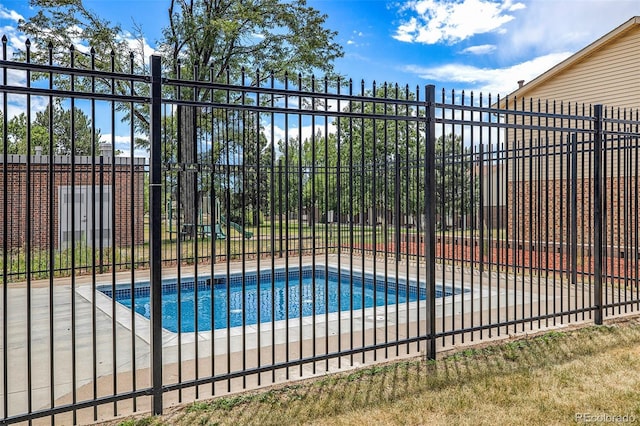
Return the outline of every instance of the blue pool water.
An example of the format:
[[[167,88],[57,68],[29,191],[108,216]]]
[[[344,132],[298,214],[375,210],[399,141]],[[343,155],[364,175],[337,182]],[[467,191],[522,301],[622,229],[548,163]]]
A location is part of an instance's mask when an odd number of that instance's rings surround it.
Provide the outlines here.
[[[302,275],[297,268],[289,268],[287,276],[284,270],[275,270],[273,278],[270,271],[261,271],[258,290],[257,273],[246,273],[244,279],[244,307],[243,302],[243,275],[216,276],[212,287],[210,277],[199,277],[196,291],[193,278],[183,278],[180,283],[180,304],[178,304],[178,284],[175,279],[163,281],[162,301],[163,327],[172,332],[192,332],[196,330],[195,302],[197,293],[197,331],[210,331],[212,316],[215,329],[240,326],[244,323],[248,325],[258,324],[258,312],[260,322],[268,322],[294,318],[308,316],[333,312],[355,310],[388,304],[404,303],[408,301],[425,300],[425,288],[418,289],[413,281],[407,286],[405,280],[386,279],[368,274],[353,273],[320,267],[313,271],[310,267],[302,268]],[[148,283],[137,283],[134,290],[134,310],[144,316],[150,318],[150,296]],[[128,308],[132,307],[131,286],[127,284],[115,287],[116,300]],[[438,286],[435,296],[440,297],[460,293],[462,289]],[[110,286],[101,286],[97,288],[111,298],[114,289]],[[178,323],[179,315],[181,319],[179,330]]]

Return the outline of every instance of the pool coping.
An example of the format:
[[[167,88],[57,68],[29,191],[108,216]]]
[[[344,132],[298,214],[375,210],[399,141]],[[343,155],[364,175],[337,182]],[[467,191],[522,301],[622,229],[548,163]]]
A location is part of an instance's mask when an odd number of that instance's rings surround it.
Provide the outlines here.
[[[352,311],[342,311],[325,314],[319,314],[249,325],[194,332],[174,332],[163,328],[163,347],[195,342],[198,334],[198,341],[210,341],[213,333],[215,339],[242,336],[249,337],[253,334],[282,330],[290,327],[327,325],[333,322],[349,320],[352,322],[356,320],[366,329],[376,326],[376,322],[385,323],[391,314],[393,323],[404,324],[407,320],[399,321],[400,314],[396,315],[397,304],[386,305],[359,309]],[[143,315],[119,303],[98,289],[101,286],[114,287],[112,283],[97,283],[94,295],[93,286],[78,286],[75,291],[90,303],[95,299],[95,307],[113,319],[112,312],[115,312],[115,321],[129,331],[135,327],[136,337],[151,345],[151,321]],[[279,266],[273,271],[286,271],[300,268],[331,269],[335,272],[341,270],[347,275],[374,275],[372,271],[362,269],[354,266],[348,269],[315,261],[288,266]],[[463,285],[460,293],[436,298],[436,307],[454,300],[461,303],[474,297],[485,297],[488,290]],[[417,283],[427,286],[423,280],[417,280],[400,271],[396,276],[394,269],[385,276],[378,273],[374,274],[383,281],[391,279],[404,280],[405,284]],[[405,302],[401,307],[410,312],[417,311],[420,306],[424,306],[424,300]],[[242,275],[242,271],[225,272],[213,274],[213,278]],[[115,287],[119,286],[130,289],[131,280],[115,282]],[[178,275],[162,276],[163,281],[178,281]],[[452,280],[445,280],[444,288],[457,288]],[[194,281],[194,275],[181,276],[179,280]],[[257,266],[244,270],[244,273],[253,273],[257,275]],[[353,328],[341,332],[358,331],[362,328]],[[198,277],[210,278],[211,274],[203,274]],[[365,322],[371,322],[371,327],[364,327]],[[266,271],[271,273],[273,269],[260,269]],[[272,341],[267,341],[264,346],[270,345]],[[148,280],[139,282],[148,285]]]

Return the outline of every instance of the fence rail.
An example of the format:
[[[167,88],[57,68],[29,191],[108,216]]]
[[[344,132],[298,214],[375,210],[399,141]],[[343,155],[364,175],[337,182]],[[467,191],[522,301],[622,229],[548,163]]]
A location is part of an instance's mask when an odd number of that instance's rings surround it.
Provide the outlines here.
[[[262,75],[241,74],[239,81],[193,81],[163,72],[159,57],[151,57],[149,71],[106,69],[67,67],[8,59],[5,39],[1,71],[0,229],[2,281],[2,371],[0,423],[10,424],[48,418],[51,423],[84,423],[132,412],[160,412],[168,405],[407,355],[431,357],[453,345],[576,322],[596,322],[640,309],[638,206],[638,112],[578,104],[490,97],[406,87]]]

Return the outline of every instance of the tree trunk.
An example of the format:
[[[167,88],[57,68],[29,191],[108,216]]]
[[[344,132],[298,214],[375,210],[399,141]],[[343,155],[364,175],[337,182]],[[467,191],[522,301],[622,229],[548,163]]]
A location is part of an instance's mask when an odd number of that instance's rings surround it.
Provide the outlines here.
[[[197,111],[195,107],[185,106],[178,106],[179,128],[178,142],[179,144],[179,162],[184,165],[186,171],[181,173],[180,180],[180,202],[183,224],[183,232],[194,238],[196,237],[196,226],[198,215],[198,207],[200,203],[198,198],[197,178],[197,174],[195,170],[190,170],[197,162],[197,123],[196,119]]]

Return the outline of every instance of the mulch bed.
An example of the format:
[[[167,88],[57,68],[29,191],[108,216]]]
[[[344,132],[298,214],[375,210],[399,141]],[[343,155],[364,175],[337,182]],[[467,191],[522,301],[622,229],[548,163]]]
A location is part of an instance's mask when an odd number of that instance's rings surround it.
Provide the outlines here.
[[[441,259],[448,263],[464,263],[472,265],[483,265],[487,268],[498,271],[526,272],[536,275],[545,275],[550,273],[561,274],[569,274],[573,271],[571,254],[556,251],[516,248],[511,248],[504,244],[493,242],[491,248],[474,244],[438,242],[436,246],[436,258]],[[634,279],[639,276],[639,264],[628,257],[603,257],[602,275],[608,279]],[[595,257],[578,253],[575,264],[575,272],[580,275],[585,276],[593,275],[595,268]],[[400,247],[400,255],[424,255],[425,251],[424,243],[412,242],[401,242]],[[391,253],[395,253],[395,243],[381,243],[376,245],[376,251],[382,253],[386,250]],[[370,251],[374,250],[373,244],[365,244],[364,249]],[[354,244],[354,249],[361,249],[362,244]]]

